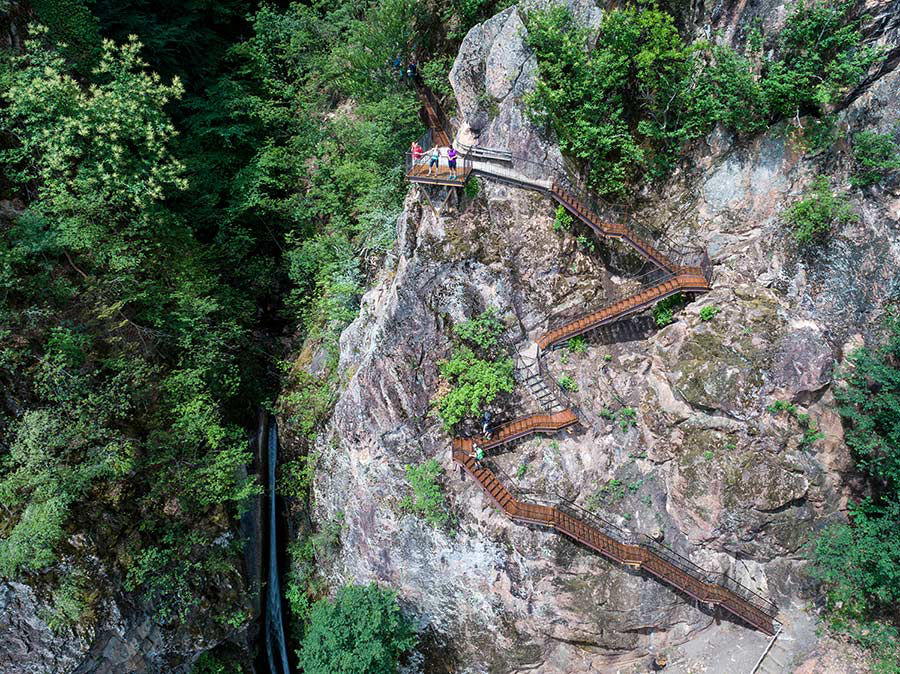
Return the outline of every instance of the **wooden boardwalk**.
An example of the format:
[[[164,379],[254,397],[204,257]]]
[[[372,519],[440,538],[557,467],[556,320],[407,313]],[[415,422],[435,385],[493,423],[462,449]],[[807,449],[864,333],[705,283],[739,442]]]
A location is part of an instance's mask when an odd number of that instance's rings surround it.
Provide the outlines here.
[[[639,292],[620,301],[573,320],[557,329],[548,332],[538,338],[537,342],[541,349],[545,350],[556,344],[632,314],[649,308],[662,299],[678,293],[703,293],[709,290],[709,283],[705,277],[697,273],[688,271],[670,278],[657,285]]]
[[[773,603],[735,580],[718,573],[709,572],[652,539],[623,530],[563,499],[553,506],[518,497],[486,465],[480,464],[474,458],[475,445],[488,451],[538,432],[555,432],[578,424],[578,415],[573,408],[549,413],[529,415],[499,426],[489,438],[455,437],[452,442],[452,460],[477,481],[485,493],[512,520],[519,523],[552,528],[617,563],[640,569],[708,606],[724,609],[749,625],[770,635],[775,634],[777,608]],[[700,256],[701,263],[686,265],[625,225],[604,220],[584,200],[552,180],[527,176],[508,165],[501,166],[481,158],[460,159],[460,180],[451,179],[446,166],[439,177],[427,177],[427,164],[412,167],[406,174],[410,181],[460,186],[474,173],[508,184],[545,193],[590,227],[597,235],[622,241],[659,269],[663,277],[657,284],[640,289],[626,298],[568,321],[538,338],[536,357],[539,373],[529,375],[529,379],[548,379],[541,360],[541,350],[652,307],[657,302],[676,293],[702,293],[710,290],[710,276],[705,255]],[[429,118],[435,126],[433,138],[448,146],[450,134],[438,124],[446,116],[434,108],[437,100],[420,86],[420,93]],[[557,405],[564,397],[549,393],[556,383],[544,382],[542,404]],[[510,156],[506,164],[515,160]]]

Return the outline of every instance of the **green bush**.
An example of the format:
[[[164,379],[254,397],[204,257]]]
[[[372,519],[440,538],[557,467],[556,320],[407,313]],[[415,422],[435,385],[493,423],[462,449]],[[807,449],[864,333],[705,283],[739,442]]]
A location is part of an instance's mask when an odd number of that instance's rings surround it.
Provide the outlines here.
[[[473,199],[478,196],[481,190],[481,184],[478,178],[473,176],[468,179],[465,184],[464,189],[465,194],[468,198]]]
[[[881,182],[889,173],[900,169],[900,149],[892,134],[879,134],[874,132],[864,131],[853,135],[853,153],[856,164],[855,174],[851,178],[851,184],[857,187],[867,187]]]
[[[836,194],[831,190],[828,179],[820,175],[814,182],[810,190],[803,199],[788,208],[784,216],[785,221],[792,226],[796,240],[803,245],[824,240],[834,226],[838,226],[855,221],[858,217],[854,212],[845,198]]]
[[[574,221],[573,216],[561,205],[556,208],[553,226],[554,231],[558,233],[570,231]]]
[[[394,593],[372,584],[367,586],[346,586],[340,589],[333,600],[323,599],[317,602],[312,609],[309,625],[299,653],[300,664],[305,674],[396,674],[400,656],[415,646],[416,640],[410,621],[403,616]]]
[[[652,310],[652,315],[657,326],[664,327],[674,322],[674,312],[682,306],[683,300],[681,293],[676,294],[663,299],[656,303]]]
[[[450,430],[467,416],[479,417],[487,406],[502,392],[511,392],[514,388],[514,362],[503,354],[500,338],[505,327],[494,311],[489,309],[476,319],[463,322],[454,327],[455,344],[450,360],[439,363],[439,371],[451,387],[449,391],[437,399],[435,403],[446,430]]]
[[[721,310],[717,307],[713,306],[705,306],[700,309],[699,313],[699,317],[701,321],[709,321]]]
[[[568,347],[569,351],[576,355],[583,355],[587,350],[587,343],[585,338],[583,335],[579,335],[574,337],[568,341]]]
[[[414,495],[404,497],[400,504],[401,508],[422,515],[428,523],[434,526],[442,526],[450,520],[446,502],[441,488],[438,479],[442,471],[440,464],[434,459],[430,459],[418,466],[407,465],[405,469],[406,477]]]
[[[505,327],[493,308],[489,308],[476,318],[457,324],[453,330],[456,337],[486,351],[491,351],[500,348],[500,339],[504,331]]]
[[[578,385],[576,381],[569,375],[564,375],[559,379],[558,383],[561,388],[566,391],[574,392],[578,390]]]

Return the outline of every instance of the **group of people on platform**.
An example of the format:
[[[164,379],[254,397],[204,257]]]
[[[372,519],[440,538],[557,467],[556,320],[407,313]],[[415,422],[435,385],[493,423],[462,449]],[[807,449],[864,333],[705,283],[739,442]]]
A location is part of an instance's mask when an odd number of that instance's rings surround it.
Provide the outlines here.
[[[420,165],[424,166],[426,161],[428,162],[428,170],[427,175],[437,177],[440,172],[440,163],[442,157],[446,157],[450,176],[454,180],[459,179],[457,168],[458,153],[452,145],[446,148],[437,146],[430,148],[427,152],[420,146],[418,142],[413,141],[410,148],[413,168]]]

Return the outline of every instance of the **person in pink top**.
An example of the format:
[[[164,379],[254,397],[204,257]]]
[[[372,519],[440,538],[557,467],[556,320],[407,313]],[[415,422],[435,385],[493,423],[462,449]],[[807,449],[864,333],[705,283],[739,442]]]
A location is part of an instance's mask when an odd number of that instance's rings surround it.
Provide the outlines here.
[[[421,146],[415,141],[413,141],[410,150],[412,158],[412,163],[413,167],[414,167],[420,164],[424,156],[424,152]]]

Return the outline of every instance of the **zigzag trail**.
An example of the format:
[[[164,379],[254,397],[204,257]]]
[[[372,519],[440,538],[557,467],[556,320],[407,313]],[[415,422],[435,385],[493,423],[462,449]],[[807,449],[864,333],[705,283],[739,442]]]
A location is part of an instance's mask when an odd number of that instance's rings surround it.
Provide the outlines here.
[[[653,281],[623,299],[564,323],[540,336],[524,358],[524,382],[548,413],[525,416],[495,429],[490,439],[457,437],[452,440],[452,457],[510,519],[518,523],[552,528],[612,560],[646,572],[716,610],[720,607],[753,627],[769,635],[775,635],[777,608],[775,604],[730,577],[703,569],[671,549],[646,536],[625,531],[561,497],[517,492],[513,481],[489,461],[477,462],[474,457],[474,443],[487,451],[538,432],[556,432],[579,423],[578,411],[550,378],[542,361],[542,351],[603,326],[652,307],[657,301],[677,293],[703,293],[710,289],[709,261],[704,251],[684,251],[663,242],[651,243],[649,235],[622,224],[605,222],[592,204],[592,197],[546,179],[536,179],[501,163],[529,163],[497,150],[464,148],[462,179],[455,183],[449,178],[428,178],[408,161],[407,177],[411,182],[461,185],[472,173],[547,195],[601,236],[618,240],[636,251],[656,268]],[[453,138],[452,130],[435,97],[419,83],[418,90],[429,121],[443,124],[446,128],[429,130],[426,138]],[[533,174],[534,163],[524,168]],[[550,174],[550,167],[544,167],[544,175]]]

